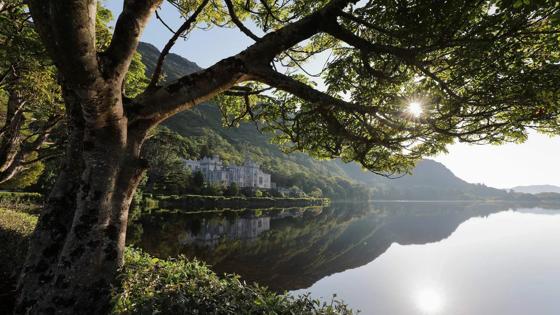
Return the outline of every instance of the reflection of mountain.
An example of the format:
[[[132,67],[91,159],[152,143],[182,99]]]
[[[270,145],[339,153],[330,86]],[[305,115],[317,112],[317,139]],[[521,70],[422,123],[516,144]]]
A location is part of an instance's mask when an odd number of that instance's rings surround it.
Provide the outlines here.
[[[392,243],[406,244],[421,244],[440,241],[452,234],[461,223],[475,216],[484,216],[506,208],[499,205],[469,207],[463,204],[402,204],[362,206],[357,209],[333,207],[319,211],[292,212],[300,215],[286,215],[291,212],[278,212],[259,217],[251,213],[238,214],[228,213],[200,216],[172,214],[153,215],[140,220],[144,233],[136,244],[158,257],[176,256],[180,254],[201,259],[212,265],[215,271],[239,273],[246,280],[259,282],[276,290],[292,290],[308,287],[325,276],[367,264],[385,252]],[[264,228],[257,228],[260,221]],[[264,227],[268,222],[270,229]]]

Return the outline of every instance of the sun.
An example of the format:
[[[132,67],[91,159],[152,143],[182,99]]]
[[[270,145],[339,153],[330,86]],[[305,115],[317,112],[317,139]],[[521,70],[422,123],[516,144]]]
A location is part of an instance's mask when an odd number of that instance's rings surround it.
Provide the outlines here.
[[[444,305],[444,301],[441,293],[435,290],[431,289],[425,289],[418,292],[415,297],[415,302],[418,308],[422,313],[427,315],[438,314],[443,310]]]
[[[423,112],[422,104],[421,103],[416,101],[413,101],[408,104],[408,106],[407,111],[413,116],[417,118],[421,116]]]

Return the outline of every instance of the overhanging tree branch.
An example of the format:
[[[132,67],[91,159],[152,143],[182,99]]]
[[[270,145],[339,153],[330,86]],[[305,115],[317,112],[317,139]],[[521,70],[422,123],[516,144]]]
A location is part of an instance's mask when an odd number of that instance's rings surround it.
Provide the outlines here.
[[[324,31],[334,37],[360,50],[365,53],[369,53],[374,52],[380,54],[390,54],[400,58],[404,61],[410,61],[420,52],[418,49],[410,48],[404,48],[372,42],[360,37],[349,31],[337,23],[324,23],[323,26]]]
[[[317,90],[310,86],[294,79],[286,75],[277,72],[269,68],[269,69],[264,68],[251,73],[255,78],[257,80],[261,82],[294,95],[306,101],[327,109],[334,109],[335,107],[343,111],[373,114],[377,111],[373,106],[368,107],[339,99],[325,93]]]
[[[350,3],[358,2],[356,0],[333,0],[321,9],[295,22],[289,24],[274,32],[267,34],[258,41],[237,55],[224,59],[206,69],[183,77],[162,87],[157,88],[142,94],[134,102],[140,105],[130,109],[129,121],[148,120],[150,125],[158,123],[176,113],[190,108],[195,105],[208,100],[220,93],[226,91],[237,83],[252,79],[249,69],[267,67],[276,56],[286,50],[320,32],[322,23],[329,20],[335,20],[340,11]]]

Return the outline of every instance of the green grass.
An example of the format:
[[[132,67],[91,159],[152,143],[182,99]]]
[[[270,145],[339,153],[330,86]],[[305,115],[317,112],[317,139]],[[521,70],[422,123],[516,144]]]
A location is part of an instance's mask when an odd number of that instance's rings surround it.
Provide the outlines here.
[[[38,214],[44,198],[41,194],[37,193],[17,192],[10,192],[2,191],[0,194],[0,208],[5,208],[15,210],[22,211],[33,214]]]

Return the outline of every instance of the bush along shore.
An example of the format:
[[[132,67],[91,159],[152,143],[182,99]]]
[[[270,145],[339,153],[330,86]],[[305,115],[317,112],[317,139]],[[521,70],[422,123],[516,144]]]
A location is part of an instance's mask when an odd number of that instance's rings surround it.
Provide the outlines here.
[[[44,197],[41,193],[18,192],[14,192],[0,191],[0,208],[15,209],[25,212],[34,214],[38,214],[42,205],[44,201]]]
[[[153,208],[157,207],[169,209],[170,208],[178,208],[187,210],[192,209],[201,210],[224,209],[255,209],[278,208],[303,207],[314,206],[327,206],[331,201],[327,198],[317,198],[307,197],[297,198],[275,197],[246,197],[238,196],[234,197],[218,196],[186,195],[174,195],[170,196],[151,196],[145,197],[145,205],[149,208]]]
[[[16,211],[4,208],[0,208],[0,305],[2,309],[7,310],[13,309],[14,299],[14,291],[20,269],[24,262],[30,236],[33,231],[37,221],[37,217],[24,212]],[[6,314],[11,314],[8,310]]]
[[[341,314],[355,314],[343,302],[332,299],[327,302],[313,299],[306,295],[296,297],[285,294],[278,294],[256,284],[248,284],[235,275],[226,274],[221,276],[217,275],[203,262],[188,260],[183,257],[174,259],[162,260],[134,248],[127,248],[125,252],[125,262],[114,285],[112,297],[113,305],[112,314],[286,314],[316,314],[320,315]],[[29,239],[37,220],[37,216],[17,210],[1,208],[0,213],[0,302],[4,311],[9,314],[15,299],[15,285],[19,271],[24,261]]]
[[[171,260],[160,260],[136,249],[128,248],[125,253],[125,264],[121,271],[119,278],[120,282],[114,294],[114,314],[353,314],[352,310],[343,303],[334,299],[328,302],[322,302],[311,298],[307,295],[296,297],[285,294],[276,294],[264,287],[254,284],[248,284],[235,275],[226,274],[219,277],[203,263],[196,261],[189,261],[182,257]]]

